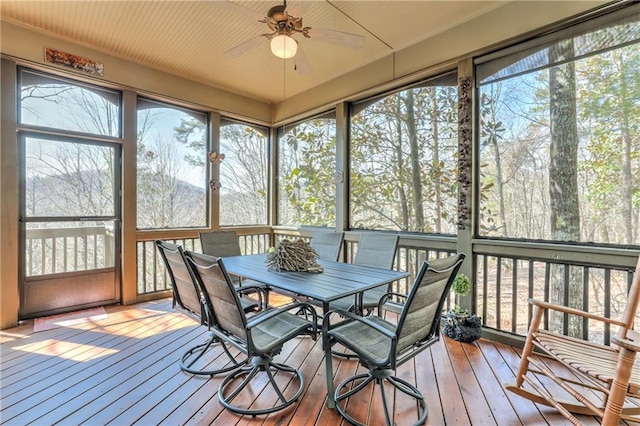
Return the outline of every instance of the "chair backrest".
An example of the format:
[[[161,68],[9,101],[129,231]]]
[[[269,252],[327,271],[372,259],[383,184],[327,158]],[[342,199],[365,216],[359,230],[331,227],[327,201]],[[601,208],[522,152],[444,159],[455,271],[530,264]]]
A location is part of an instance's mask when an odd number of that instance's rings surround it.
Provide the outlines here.
[[[321,259],[334,261],[338,260],[341,250],[344,238],[344,234],[341,232],[318,231],[314,233],[310,245],[314,249]]]
[[[398,340],[396,354],[416,344],[434,337],[438,337],[441,313],[453,281],[466,255],[461,253],[447,257],[424,262],[408,295],[398,322],[398,326],[396,331]]]
[[[235,231],[210,231],[208,232],[200,232],[199,236],[202,249],[202,253],[211,256],[219,257],[236,256],[242,255],[237,234]]]
[[[618,338],[624,339],[632,336],[633,340],[640,339],[640,330],[634,330],[634,322],[639,313],[640,305],[640,258],[639,256],[635,271],[628,294],[627,303],[623,314],[622,321],[625,325],[619,328]]]
[[[224,267],[221,259],[203,254],[188,251],[186,257],[193,271],[196,281],[200,286],[210,310],[215,327],[224,332],[229,333],[246,342],[247,337],[245,331],[247,321],[239,297],[229,276]]]
[[[176,305],[187,313],[200,319],[201,323],[205,321],[204,313],[204,309],[197,284],[191,271],[187,265],[185,255],[181,246],[161,240],[156,240],[155,242],[166,267],[173,288],[174,306]]]
[[[357,248],[357,250],[354,261],[355,264],[382,268],[392,269],[399,240],[399,235],[372,233],[362,233]]]

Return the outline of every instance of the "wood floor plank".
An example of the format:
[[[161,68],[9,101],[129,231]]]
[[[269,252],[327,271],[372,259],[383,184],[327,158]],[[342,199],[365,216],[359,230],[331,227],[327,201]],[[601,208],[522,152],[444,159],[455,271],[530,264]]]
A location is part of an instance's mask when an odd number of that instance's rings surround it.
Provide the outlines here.
[[[79,384],[84,381],[91,386],[95,386],[95,377],[101,374],[110,374],[113,366],[119,362],[120,358],[109,356],[115,353],[121,357],[138,355],[144,357],[140,352],[140,348],[154,343],[159,337],[153,335],[139,343],[136,339],[137,333],[132,336],[121,336],[120,342],[121,346],[112,346],[103,348],[105,353],[89,362],[78,362],[66,360],[58,365],[57,369],[46,371],[34,378],[29,378],[29,386],[3,399],[3,408],[1,414],[5,419],[11,418],[17,413],[28,411],[30,416],[51,406],[57,406],[75,397],[75,392],[80,392]],[[161,317],[139,333],[152,333],[166,331],[165,325],[175,325],[169,317]]]
[[[136,363],[121,370],[115,375],[100,384],[99,389],[101,396],[87,403],[64,420],[75,425],[84,422],[91,424],[106,424],[125,412],[133,405],[148,396],[151,389],[161,387],[170,382],[172,388],[179,389],[178,384],[181,378],[198,380],[190,375],[184,375],[179,368],[178,363],[182,353],[185,349],[201,342],[204,336],[191,332],[175,340],[163,339],[156,353],[147,356]],[[138,385],[144,382],[144,388]],[[220,356],[220,349],[216,354]],[[159,400],[156,404],[163,401]]]
[[[285,344],[278,360],[299,368],[306,380],[302,398],[289,408],[273,414],[253,417],[237,415],[223,408],[218,400],[217,389],[225,375],[198,377],[180,371],[178,362],[186,349],[205,340],[208,331],[190,319],[172,310],[170,299],[129,306],[107,307],[108,318],[96,322],[33,333],[32,321],[0,333],[0,423],[8,425],[133,425],[253,425],[270,426],[347,425],[337,411],[326,407],[326,381],[325,362],[321,342],[305,337],[297,338]],[[429,408],[428,425],[567,425],[567,421],[552,408],[539,406],[504,389],[503,385],[514,381],[520,352],[512,347],[482,339],[472,345],[458,343],[445,338],[397,369],[396,376],[416,385],[425,395]],[[374,426],[384,423],[378,389],[371,388],[349,401],[348,410]],[[388,393],[394,412],[394,422],[400,426],[409,422],[407,412],[418,412],[410,399],[391,389]],[[334,357],[334,384],[365,369],[356,361]],[[252,402],[257,396],[271,404],[277,396],[259,379],[246,399]],[[275,379],[285,387],[295,384],[285,374],[277,374]],[[579,416],[586,425],[599,424],[593,416]],[[571,374],[550,362],[550,366],[563,374]],[[222,353],[219,347],[211,351],[211,357]],[[541,380],[549,389],[554,385]]]
[[[515,376],[512,369],[505,361],[500,352],[492,342],[482,339],[476,342],[481,349],[483,356],[492,370],[496,378],[503,386],[509,383],[515,383]],[[516,414],[521,424],[528,425],[546,425],[547,423],[535,404],[510,392],[506,392],[505,395]]]
[[[472,367],[461,344],[445,337],[441,340],[445,343],[451,358],[451,363],[455,373],[469,418],[472,424],[496,425],[495,419],[482,391],[482,388],[476,378]]]
[[[442,396],[441,401],[446,425],[468,425],[471,423],[466,411],[461,391],[455,375],[447,349],[447,345],[441,340],[432,346],[432,352],[434,367],[436,374],[438,386],[438,391]]]
[[[432,355],[432,348],[424,351],[415,358],[414,366],[418,380],[416,382],[418,387],[425,396],[428,412],[426,425],[442,425],[445,423],[441,400],[441,395],[438,388],[437,376],[434,365]]]
[[[129,380],[132,375],[131,370],[138,371],[143,374],[146,367],[157,361],[163,361],[170,365],[174,365],[178,357],[167,359],[160,349],[168,345],[167,341],[159,338],[149,338],[138,344],[134,340],[130,340],[128,346],[120,348],[115,346],[113,356],[108,356],[90,365],[82,365],[74,366],[62,372],[70,370],[74,372],[70,377],[53,384],[22,403],[24,409],[25,403],[34,404],[31,409],[21,417],[26,421],[31,421],[36,414],[47,413],[47,418],[52,418],[54,409],[63,418],[70,413],[75,413],[77,408],[90,402],[94,399],[103,395],[111,389],[113,380]],[[172,329],[181,325],[192,326],[191,320],[184,319],[179,322],[162,323],[158,321],[157,327],[167,326],[171,328],[172,340],[185,336],[184,343],[188,344],[195,337],[187,334],[194,330],[188,327]]]
[[[25,355],[17,359],[13,369],[2,374],[4,384],[2,389],[8,393],[24,387],[30,383],[47,376],[47,371],[63,369],[69,364],[92,359],[100,354],[103,350],[116,346],[123,340],[129,340],[126,336],[151,324],[166,313],[151,313],[139,311],[140,315],[115,315],[103,326],[83,324],[69,328],[73,333],[60,333],[49,329],[50,333],[39,336],[39,340],[33,344],[24,345],[18,348]],[[23,377],[29,377],[31,381],[24,381]],[[13,374],[13,370],[19,372],[19,374]]]

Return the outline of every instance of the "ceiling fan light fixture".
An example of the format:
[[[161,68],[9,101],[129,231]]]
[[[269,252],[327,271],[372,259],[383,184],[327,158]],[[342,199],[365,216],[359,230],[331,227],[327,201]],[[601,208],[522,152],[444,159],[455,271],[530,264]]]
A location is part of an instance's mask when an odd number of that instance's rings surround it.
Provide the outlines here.
[[[279,34],[271,38],[270,44],[272,53],[276,56],[283,59],[288,59],[294,57],[297,51],[297,41],[291,37],[285,34]]]

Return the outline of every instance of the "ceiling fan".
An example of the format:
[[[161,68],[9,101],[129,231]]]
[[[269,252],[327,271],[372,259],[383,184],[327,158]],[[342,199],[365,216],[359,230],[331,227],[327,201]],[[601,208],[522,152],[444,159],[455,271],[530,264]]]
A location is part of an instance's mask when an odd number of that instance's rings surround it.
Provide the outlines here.
[[[304,2],[296,2],[295,6],[288,9],[286,0],[283,4],[274,6],[264,16],[238,4],[229,1],[225,3],[235,11],[267,25],[270,32],[258,35],[224,52],[223,55],[229,57],[237,57],[261,45],[265,39],[269,40],[272,53],[277,57],[285,59],[294,58],[296,71],[303,73],[309,72],[311,68],[307,58],[298,42],[293,36],[308,38],[314,40],[319,40],[351,48],[359,48],[364,46],[364,36],[334,30],[313,28],[303,25],[302,9]]]

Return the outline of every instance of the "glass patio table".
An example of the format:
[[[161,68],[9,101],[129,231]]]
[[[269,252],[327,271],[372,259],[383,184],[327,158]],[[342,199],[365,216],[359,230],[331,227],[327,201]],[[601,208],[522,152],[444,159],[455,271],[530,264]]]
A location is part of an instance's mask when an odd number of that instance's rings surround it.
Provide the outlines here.
[[[331,302],[344,297],[360,294],[364,291],[408,277],[408,272],[385,269],[347,263],[322,260],[318,260],[319,265],[325,270],[320,273],[307,272],[269,271],[265,262],[267,258],[266,254],[240,256],[223,257],[223,263],[228,273],[266,284],[275,292],[282,291],[289,295],[293,294],[302,296],[312,299],[314,303],[321,304],[324,315],[329,311]],[[333,379],[327,370],[328,407],[334,408],[335,404],[333,392]],[[327,346],[327,339],[322,335],[323,348],[325,352],[325,357],[331,356],[331,350]]]

